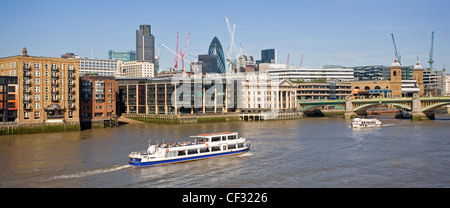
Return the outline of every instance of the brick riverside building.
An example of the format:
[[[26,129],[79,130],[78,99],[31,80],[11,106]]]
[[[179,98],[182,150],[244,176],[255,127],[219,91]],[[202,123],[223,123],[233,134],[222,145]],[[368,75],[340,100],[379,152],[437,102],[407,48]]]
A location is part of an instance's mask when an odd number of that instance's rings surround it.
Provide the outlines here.
[[[99,123],[104,124],[105,122],[115,118],[117,114],[116,105],[117,98],[118,94],[118,81],[116,81],[114,77],[110,76],[93,76],[85,75],[80,78],[80,89],[81,93],[80,98],[80,121],[86,124]]]
[[[50,123],[57,124],[69,124],[67,123],[79,124],[79,93],[77,89],[79,85],[78,75],[79,73],[79,60],[62,58],[28,56],[26,48],[24,48],[21,55],[14,56],[10,57],[0,58],[0,75],[5,76],[17,76],[18,80],[18,118],[17,122],[20,124],[46,124]]]

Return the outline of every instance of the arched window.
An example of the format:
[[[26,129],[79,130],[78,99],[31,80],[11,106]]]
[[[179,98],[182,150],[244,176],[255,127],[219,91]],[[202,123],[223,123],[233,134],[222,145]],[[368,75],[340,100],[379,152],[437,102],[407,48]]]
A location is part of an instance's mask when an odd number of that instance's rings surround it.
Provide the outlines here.
[[[375,89],[381,89],[380,86],[375,86]]]
[[[393,71],[393,75],[394,77],[397,76],[397,71]]]
[[[360,89],[360,87],[358,86],[356,86],[355,89]]]
[[[365,89],[366,90],[370,90],[370,87],[369,86],[365,86],[364,90]]]

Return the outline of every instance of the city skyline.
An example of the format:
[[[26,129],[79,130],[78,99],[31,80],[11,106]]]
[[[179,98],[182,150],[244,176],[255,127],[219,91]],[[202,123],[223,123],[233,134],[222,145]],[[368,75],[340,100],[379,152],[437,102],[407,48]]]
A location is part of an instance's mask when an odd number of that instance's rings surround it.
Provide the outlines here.
[[[135,32],[139,25],[150,24],[155,40],[156,50],[160,49],[160,69],[164,71],[173,65],[174,55],[160,46],[161,43],[175,50],[176,40],[176,32],[180,31],[179,50],[184,49],[187,34],[191,34],[185,57],[192,62],[196,59],[189,55],[206,54],[212,37],[217,36],[226,52],[230,40],[224,16],[228,17],[231,23],[236,25],[235,41],[238,47],[242,44],[244,54],[251,54],[256,60],[260,59],[261,50],[273,48],[277,50],[277,63],[286,63],[289,53],[289,63],[298,66],[303,53],[303,66],[319,68],[328,64],[351,66],[374,65],[379,64],[390,65],[394,58],[394,48],[391,37],[391,32],[395,35],[397,47],[402,57],[402,65],[414,65],[418,55],[421,65],[427,68],[431,43],[431,31],[435,32],[433,67],[439,70],[445,65],[449,65],[450,28],[446,22],[450,15],[445,11],[450,5],[449,1],[378,1],[364,2],[348,0],[344,1],[327,1],[320,3],[316,1],[283,1],[271,2],[267,1],[249,2],[232,1],[222,2],[201,1],[133,2],[133,4],[119,1],[87,1],[65,2],[48,0],[40,1],[2,2],[3,11],[0,15],[0,27],[4,32],[0,34],[0,57],[19,55],[23,47],[27,47],[30,55],[58,57],[67,52],[72,52],[82,57],[108,58],[108,50],[135,50]]]

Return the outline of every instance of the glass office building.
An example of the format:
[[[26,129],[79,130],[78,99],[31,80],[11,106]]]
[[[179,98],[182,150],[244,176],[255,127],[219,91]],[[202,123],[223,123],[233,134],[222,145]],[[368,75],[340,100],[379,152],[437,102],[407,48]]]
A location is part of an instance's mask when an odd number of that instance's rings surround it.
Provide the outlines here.
[[[276,55],[276,49],[266,49],[261,51],[261,62],[259,63],[269,63],[276,64],[277,62]]]
[[[136,51],[132,50],[109,50],[108,55],[109,53],[109,59],[112,60],[120,60],[124,62],[135,61],[136,59]]]
[[[140,29],[136,31],[136,60],[151,61],[149,62],[155,63],[155,38],[151,33],[151,26],[149,25],[140,25]]]
[[[217,37],[214,37],[209,47],[208,54],[209,55],[216,55],[217,57],[217,65],[219,73],[226,73],[225,60],[223,50],[220,42]]]
[[[202,72],[203,74],[210,73],[222,73],[219,71],[218,64],[218,56],[216,55],[198,55],[198,61],[201,62],[202,62]]]

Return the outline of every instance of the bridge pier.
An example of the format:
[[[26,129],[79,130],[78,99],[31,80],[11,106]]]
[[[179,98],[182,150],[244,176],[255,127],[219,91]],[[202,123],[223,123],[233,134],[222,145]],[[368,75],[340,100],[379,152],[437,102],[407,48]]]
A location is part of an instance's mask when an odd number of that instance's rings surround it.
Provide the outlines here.
[[[344,115],[345,117],[345,119],[352,119],[356,117],[357,115],[357,114],[351,111],[349,112],[345,111]]]
[[[344,115],[345,119],[352,119],[358,115],[356,113],[352,111],[353,106],[352,103],[351,98],[350,96],[346,96],[345,101],[346,99],[345,104],[345,111]]]
[[[430,111],[426,112],[422,112],[422,106],[421,102],[417,93],[416,92],[413,96],[412,101],[412,105],[411,120],[416,121],[433,119],[435,118],[434,113],[435,112]]]

